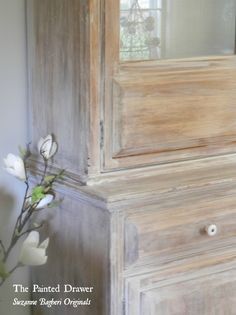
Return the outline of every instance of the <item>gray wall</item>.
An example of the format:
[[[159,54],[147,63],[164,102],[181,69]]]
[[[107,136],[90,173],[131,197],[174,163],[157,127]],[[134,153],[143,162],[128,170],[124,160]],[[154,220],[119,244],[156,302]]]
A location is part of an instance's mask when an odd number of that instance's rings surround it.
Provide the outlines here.
[[[7,174],[3,169],[2,159],[10,152],[17,153],[17,145],[27,143],[27,107],[26,78],[26,48],[25,15],[25,4],[24,0],[0,0],[0,238],[5,240],[9,239],[9,235],[18,209],[21,201],[24,184]],[[5,315],[24,315],[29,314],[29,310],[21,307],[12,306],[12,299],[14,295],[12,287],[12,282],[28,283],[28,270],[22,268],[17,274],[0,289],[0,314]]]

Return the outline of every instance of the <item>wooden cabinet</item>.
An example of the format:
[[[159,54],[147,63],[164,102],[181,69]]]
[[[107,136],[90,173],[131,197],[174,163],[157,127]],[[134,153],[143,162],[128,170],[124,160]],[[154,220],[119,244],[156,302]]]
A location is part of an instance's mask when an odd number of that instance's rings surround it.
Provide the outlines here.
[[[215,197],[215,200],[204,198],[204,200],[194,202],[186,198],[185,202],[177,203],[176,199],[172,205],[159,207],[155,205],[149,206],[140,211],[136,211],[125,218],[124,229],[125,238],[124,242],[125,252],[125,265],[128,267],[133,264],[142,264],[142,262],[153,257],[157,257],[162,261],[168,261],[171,257],[181,255],[196,254],[205,250],[206,246],[213,248],[217,248],[219,244],[230,239],[232,241],[235,234],[236,207],[235,202],[235,196],[224,198]]]
[[[78,308],[81,314],[102,315],[157,315],[175,315],[216,314],[233,314],[235,303],[234,289],[236,281],[235,274],[236,252],[235,209],[236,197],[236,168],[233,172],[234,161],[226,160],[221,172],[216,173],[217,165],[206,165],[201,169],[192,169],[174,173],[136,179],[123,179],[72,188],[68,183],[58,189],[64,199],[60,207],[48,216],[47,232],[51,239],[48,264],[33,272],[33,281],[45,286],[69,283],[78,286],[93,286],[94,292],[88,296],[92,305]],[[69,315],[78,314],[78,309],[67,306],[49,309],[40,306],[34,313],[38,315],[58,314]],[[61,293],[51,296],[61,298],[81,299],[84,295],[76,293]],[[217,231],[213,234],[206,228],[210,225],[216,225]],[[35,298],[45,297],[45,293],[36,293]],[[202,176],[207,173],[207,179]]]
[[[236,283],[236,114],[236,58],[234,54],[235,39],[222,48],[220,44],[225,43],[236,35],[229,23],[235,23],[234,10],[236,4],[234,0],[220,1],[200,0],[196,10],[191,9],[197,2],[192,0],[176,0],[156,1],[161,18],[162,28],[154,42],[158,47],[153,60],[128,60],[120,58],[120,22],[126,25],[120,17],[120,0],[29,0],[27,5],[29,64],[29,98],[31,109],[31,133],[33,141],[49,133],[54,133],[59,144],[56,164],[66,169],[65,181],[56,188],[64,198],[63,204],[48,217],[47,233],[51,238],[48,264],[33,272],[33,280],[43,285],[70,284],[74,286],[94,286],[90,306],[77,309],[66,305],[50,308],[40,307],[34,310],[37,315],[71,315],[75,314],[94,315],[235,315],[236,299],[235,291]],[[196,22],[196,17],[202,16],[200,10],[207,8],[203,18],[209,18],[213,4],[215,6],[210,20],[211,30],[205,34],[210,41],[207,45],[209,56],[204,56],[202,45],[197,56],[192,49],[183,50],[180,46],[176,51],[172,50],[174,46],[172,30],[182,9],[188,8],[184,15]],[[68,298],[76,299],[81,298],[79,294],[63,292],[50,296],[61,299]],[[184,35],[180,42],[188,40],[188,30],[181,31],[182,23],[176,32]],[[216,16],[220,19],[221,8],[225,19],[217,25],[221,31],[215,31]],[[205,22],[196,28],[198,41],[202,38],[199,33]],[[176,12],[172,12],[179,2],[182,6]],[[148,31],[153,24],[151,14],[148,26]],[[164,59],[170,56],[176,55],[176,59]],[[226,31],[230,33],[228,40],[224,35]],[[167,24],[172,15],[172,25]],[[42,172],[40,165],[36,172]]]
[[[201,58],[171,61],[157,61],[141,62],[129,65],[121,65],[118,73],[114,75],[113,84],[113,101],[108,106],[112,106],[112,111],[108,120],[112,122],[111,131],[107,130],[109,145],[112,149],[112,156],[106,160],[108,167],[130,167],[141,165],[159,164],[168,162],[179,161],[225,153],[231,153],[235,151],[235,118],[234,104],[236,100],[235,90],[236,84],[235,78],[236,72],[235,56],[216,58]]]
[[[105,51],[104,59],[105,77],[104,121],[105,125],[104,138],[104,162],[103,169],[107,171],[113,169],[128,168],[145,166],[205,157],[219,154],[235,152],[234,138],[235,140],[234,104],[236,100],[235,85],[236,59],[231,49],[231,55],[215,56],[202,55],[196,50],[192,56],[201,56],[181,59],[135,60],[121,61],[119,52],[120,40],[119,32],[120,24],[119,3],[140,3],[136,16],[134,7],[131,14],[135,15],[134,20],[129,16],[128,22],[134,27],[141,22],[137,15],[144,15],[146,10],[140,11],[143,1],[124,1],[114,0],[105,2],[105,35],[104,39]],[[165,29],[173,22],[172,29],[177,29],[178,20],[173,21],[173,11],[176,11],[176,19],[180,11],[186,11],[178,16],[182,23],[181,32],[175,40],[180,42],[173,44],[173,37],[170,45],[180,46],[187,28],[194,32],[194,21],[199,13],[204,17],[207,10],[209,20],[214,18],[211,14],[217,6],[222,3],[209,0],[203,1],[197,6],[193,0],[166,0],[159,3],[163,10],[164,16],[161,21]],[[214,43],[213,36],[214,30],[217,26],[212,26],[208,29],[202,30],[203,39],[201,44],[206,45],[208,41],[212,43],[212,49],[219,48],[219,42]],[[235,10],[235,2],[225,0],[221,15],[216,15],[221,21],[230,20],[230,10]],[[195,47],[197,36],[188,39],[189,45]],[[165,46],[166,38],[170,35],[171,31],[166,30],[161,45]],[[232,30],[233,24],[221,28]],[[153,10],[158,1],[149,4]],[[234,35],[229,31],[232,35],[232,45],[234,48]],[[197,24],[197,30],[201,29],[199,20]],[[171,56],[175,52],[172,46],[170,53]],[[202,21],[202,25],[207,25],[206,21]],[[186,41],[183,49],[187,49]],[[175,59],[180,55],[176,52]],[[227,10],[227,19],[224,14]],[[184,24],[188,22],[192,25]],[[132,39],[137,41],[137,37]]]
[[[173,315],[196,315],[200,314],[207,315],[216,315],[227,314],[231,315],[235,314],[236,301],[235,300],[235,269],[229,269],[224,271],[213,273],[211,269],[208,269],[207,273],[200,276],[191,271],[186,277],[190,276],[189,280],[176,278],[171,281],[159,281],[160,283],[150,288],[143,288],[136,292],[135,285],[138,286],[134,279],[129,282],[128,287],[128,292],[131,296],[131,300],[127,308],[127,314],[148,315],[158,314]],[[224,268],[223,264],[220,268]],[[134,299],[135,294],[137,300]]]
[[[235,125],[236,79],[236,57],[231,55],[185,58],[187,59],[156,60],[125,62],[121,61],[119,55],[119,0],[99,1],[80,1],[52,0],[49,5],[46,0],[33,0],[28,3],[30,74],[30,83],[31,89],[30,98],[33,105],[32,118],[32,137],[36,140],[40,135],[53,130],[63,147],[58,154],[58,163],[66,168],[72,179],[85,183],[104,179],[115,170],[137,168],[140,174],[148,172],[150,168],[145,167],[152,165],[161,167],[167,163],[190,160],[226,154],[235,153]],[[212,0],[207,0],[213,5]]]

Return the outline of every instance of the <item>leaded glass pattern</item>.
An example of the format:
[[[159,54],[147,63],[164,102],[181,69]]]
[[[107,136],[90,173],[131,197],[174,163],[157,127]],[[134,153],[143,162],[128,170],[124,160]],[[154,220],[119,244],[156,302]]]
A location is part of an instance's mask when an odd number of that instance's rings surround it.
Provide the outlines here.
[[[123,61],[161,59],[170,59],[218,55],[230,55],[235,54],[235,30],[236,0],[134,0],[120,0],[120,59]]]
[[[135,60],[156,59],[160,58],[161,36],[161,0],[121,0],[120,21],[120,60]]]

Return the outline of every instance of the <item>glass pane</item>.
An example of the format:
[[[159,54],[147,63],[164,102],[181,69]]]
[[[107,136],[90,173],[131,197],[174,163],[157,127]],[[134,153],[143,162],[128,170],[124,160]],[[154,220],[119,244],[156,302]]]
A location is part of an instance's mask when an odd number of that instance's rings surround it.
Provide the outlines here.
[[[141,60],[180,58],[215,55],[231,55],[235,53],[235,24],[236,0],[120,0],[120,60]]]

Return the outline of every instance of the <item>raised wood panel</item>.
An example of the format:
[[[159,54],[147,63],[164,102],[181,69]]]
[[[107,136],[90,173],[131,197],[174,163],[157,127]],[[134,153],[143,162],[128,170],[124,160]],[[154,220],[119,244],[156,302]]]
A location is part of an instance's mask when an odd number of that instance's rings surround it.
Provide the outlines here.
[[[236,295],[235,297],[236,284],[235,280],[236,276],[236,270],[231,270],[210,276],[206,276],[190,281],[176,283],[172,285],[162,287],[145,292],[142,293],[141,298],[141,308],[140,315],[200,315],[221,315],[225,314],[230,315],[235,315],[236,303]]]
[[[201,314],[206,315],[235,315],[236,298],[234,293],[236,288],[235,280],[236,276],[235,261],[235,250],[230,253],[223,250],[210,255],[197,256],[187,261],[181,261],[170,264],[166,264],[164,269],[160,269],[154,272],[139,274],[127,277],[125,281],[126,293],[126,315],[197,315]]]
[[[170,62],[143,63],[139,63],[121,66],[120,72],[114,77],[113,90],[112,132],[111,141],[113,165],[122,167],[129,166],[168,162],[232,152],[236,150],[236,78],[236,72],[235,57],[224,57],[213,60],[205,58],[195,60]]]
[[[205,252],[208,248],[212,249],[221,246],[225,242],[230,242],[236,244],[236,200],[233,195],[227,197],[215,198],[209,201],[189,200],[179,202],[177,198],[174,207],[166,206],[162,211],[160,207],[150,206],[142,211],[134,213],[126,218],[125,223],[125,264],[127,268],[138,265],[144,265],[146,261],[158,260],[162,263],[165,261],[179,259],[201,252]],[[214,223],[217,227],[217,234],[213,236],[209,236],[206,231],[206,227]]]
[[[56,159],[57,164],[67,169],[69,177],[84,183],[104,174],[100,174],[115,169],[137,168],[141,166],[162,164],[169,162],[227,153],[235,151],[235,126],[234,122],[235,84],[235,56],[178,60],[119,63],[119,0],[103,1],[79,1],[53,0],[49,2],[45,0],[28,0],[28,43],[30,60],[29,69],[30,104],[32,105],[32,142],[36,143],[40,136],[53,132],[56,136],[60,146]]]

